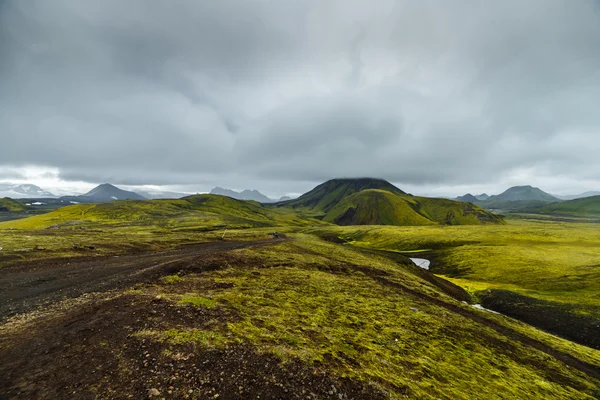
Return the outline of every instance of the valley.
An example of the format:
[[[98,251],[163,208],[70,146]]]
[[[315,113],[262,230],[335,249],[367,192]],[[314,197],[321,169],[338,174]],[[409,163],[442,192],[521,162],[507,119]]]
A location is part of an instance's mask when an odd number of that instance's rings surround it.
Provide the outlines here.
[[[131,200],[74,204],[39,215],[0,223],[0,357],[5,360],[0,367],[0,398],[63,398],[69,395],[85,398],[146,397],[158,394],[167,398],[332,398],[359,399],[442,398],[507,397],[593,399],[600,395],[600,345],[597,334],[600,323],[600,247],[596,224],[497,215],[469,203],[409,195],[385,181],[369,179],[340,179],[326,182],[298,198],[267,204],[210,194],[188,196],[181,199]],[[429,271],[414,264],[410,258],[430,260]],[[475,303],[501,314],[474,308]]]

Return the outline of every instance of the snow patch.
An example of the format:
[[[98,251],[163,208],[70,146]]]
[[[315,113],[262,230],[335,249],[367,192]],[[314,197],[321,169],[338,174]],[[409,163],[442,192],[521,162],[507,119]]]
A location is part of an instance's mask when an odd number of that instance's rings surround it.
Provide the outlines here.
[[[495,314],[499,314],[501,313],[488,309],[487,309],[480,305],[482,304],[473,304],[472,307],[482,310],[490,312]]]
[[[429,270],[430,262],[429,260],[420,258],[410,258],[412,262],[419,267],[425,269],[425,270]]]

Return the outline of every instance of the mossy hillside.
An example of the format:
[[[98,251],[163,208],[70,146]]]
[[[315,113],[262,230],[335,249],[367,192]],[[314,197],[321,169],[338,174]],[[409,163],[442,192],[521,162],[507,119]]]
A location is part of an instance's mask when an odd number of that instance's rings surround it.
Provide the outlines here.
[[[389,225],[408,226],[441,224],[450,225],[465,225],[472,224],[477,225],[489,223],[498,224],[505,223],[501,218],[472,204],[443,199],[408,196],[381,190],[368,189],[353,194],[345,198],[326,214],[322,220],[340,225]]]
[[[470,225],[493,224],[505,224],[504,220],[498,216],[485,210],[482,208],[471,203],[460,202],[452,200],[438,198],[416,197],[415,200],[419,213],[432,220],[444,225]]]
[[[301,217],[292,210],[262,207],[259,203],[239,200],[217,195],[198,195],[176,200],[150,200],[146,201],[128,200],[94,204],[81,204],[64,207],[46,214],[19,220],[0,223],[0,228],[35,229],[62,226],[96,226],[100,225],[123,226],[157,227],[179,229],[193,227],[207,228],[228,226],[232,228],[267,227],[280,224],[297,225],[315,224],[320,222]]]
[[[600,216],[600,196],[594,196],[590,197],[572,200],[545,206],[540,210],[545,213],[573,215],[589,215]]]
[[[6,197],[7,198],[0,198],[0,212],[21,212],[25,211],[30,208],[29,207],[14,200]]]
[[[398,194],[405,194],[403,191],[385,180],[372,178],[359,178],[355,179],[336,179],[330,180],[318,186],[296,199],[277,203],[272,206],[298,208],[314,212],[326,213],[333,208],[346,197],[363,190],[372,189],[379,189]]]
[[[433,259],[431,270],[446,277],[476,295],[482,291],[502,289],[550,302],[565,303],[568,312],[589,316],[600,321],[600,238],[597,225],[593,224],[510,220],[508,225],[467,226],[377,227],[327,227],[312,231],[319,235],[347,242],[356,246],[400,252],[421,250],[429,258]]]
[[[369,255],[345,246],[331,244],[303,235],[295,235],[293,240],[277,246],[238,251],[223,269],[186,276],[185,282],[145,288],[139,295],[161,296],[179,301],[172,293],[193,291],[202,297],[216,302],[235,316],[225,326],[207,330],[178,330],[143,332],[144,337],[164,342],[190,342],[205,347],[221,347],[233,344],[249,344],[263,352],[275,354],[284,362],[298,359],[316,369],[367,382],[378,387],[392,398],[502,398],[579,399],[592,398],[598,382],[564,365],[554,358],[499,333],[495,330],[396,287],[384,284],[379,277],[440,301],[468,308],[417,277],[403,266],[384,257]],[[525,326],[520,326],[521,332],[537,340],[552,342],[556,347],[584,360],[600,366],[600,354]],[[501,316],[492,315],[500,323],[513,323]]]
[[[416,201],[411,198],[404,198],[387,191],[371,189],[352,194],[341,201],[327,213],[323,220],[340,225],[431,225],[436,223],[414,210],[417,206]]]

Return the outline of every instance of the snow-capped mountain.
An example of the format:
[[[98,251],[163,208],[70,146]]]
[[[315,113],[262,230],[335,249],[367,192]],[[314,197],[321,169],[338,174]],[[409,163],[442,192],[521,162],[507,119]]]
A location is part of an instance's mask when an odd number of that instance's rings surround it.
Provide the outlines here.
[[[4,183],[0,183],[0,197],[21,198],[54,198],[58,196],[37,186],[32,184],[20,184]]]

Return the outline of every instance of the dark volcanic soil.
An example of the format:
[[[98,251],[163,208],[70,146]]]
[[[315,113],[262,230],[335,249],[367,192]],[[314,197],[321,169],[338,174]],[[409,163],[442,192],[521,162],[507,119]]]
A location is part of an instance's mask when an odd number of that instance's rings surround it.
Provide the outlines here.
[[[294,360],[284,363],[272,356],[258,353],[253,346],[238,344],[218,349],[203,347],[194,343],[175,344],[159,341],[139,335],[142,331],[192,328],[212,330],[238,318],[235,312],[221,307],[210,309],[176,305],[159,297],[144,295],[121,294],[113,297],[97,298],[53,315],[38,317],[36,324],[24,323],[14,319],[0,328],[0,399],[141,399],[145,398],[196,399],[383,399],[388,397],[383,392],[366,384],[334,376]]]
[[[172,251],[140,253],[134,255],[49,259],[18,263],[2,268],[0,275],[0,322],[13,315],[34,310],[39,307],[54,303],[65,299],[79,296],[85,293],[103,291],[126,287],[155,275],[164,275],[168,270],[179,271],[183,265],[188,266],[197,260],[212,254],[256,245],[274,243],[270,240],[263,241],[247,242],[223,241],[183,246]]]

